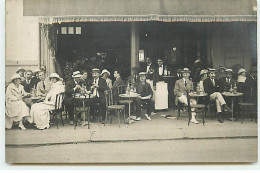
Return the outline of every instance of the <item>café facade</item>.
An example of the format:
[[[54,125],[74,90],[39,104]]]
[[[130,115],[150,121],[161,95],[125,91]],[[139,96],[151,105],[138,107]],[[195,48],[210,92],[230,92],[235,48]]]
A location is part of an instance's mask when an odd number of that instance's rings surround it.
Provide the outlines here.
[[[86,61],[93,62],[93,66],[97,65],[95,61],[98,61],[98,66],[103,67],[102,63],[111,71],[119,66],[129,74],[131,67],[139,67],[144,63],[145,57],[151,57],[155,63],[157,58],[163,58],[165,62],[173,67],[191,67],[195,60],[199,59],[208,66],[217,68],[221,65],[232,68],[239,64],[244,67],[250,72],[255,72],[257,59],[256,36],[257,9],[255,0],[128,0],[14,0],[10,0],[6,5],[6,77],[11,76],[18,67],[31,68],[45,68],[47,73],[57,72],[63,76],[68,62],[78,62],[83,66]]]

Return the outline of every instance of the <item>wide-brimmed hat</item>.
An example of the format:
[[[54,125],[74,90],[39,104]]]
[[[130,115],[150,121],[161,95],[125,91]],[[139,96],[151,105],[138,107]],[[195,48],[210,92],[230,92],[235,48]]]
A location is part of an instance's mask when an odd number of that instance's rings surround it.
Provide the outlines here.
[[[77,71],[73,72],[73,73],[72,77],[75,78],[79,78],[83,76],[80,74],[80,71]]]
[[[102,76],[105,72],[106,74],[107,72],[108,76],[110,76],[110,72],[108,70],[104,69],[103,69],[101,73]]]
[[[19,71],[23,71],[23,72],[27,70],[23,69],[25,68],[19,67],[16,71],[17,74]]]
[[[233,71],[232,69],[226,69],[225,72],[227,73],[231,73],[232,75]]]
[[[245,72],[247,71],[243,68],[242,68],[238,70],[238,74]]]
[[[21,76],[20,75],[16,73],[17,74],[12,75],[11,80],[12,81],[15,79],[21,79]]]
[[[50,73],[49,79],[52,78],[58,78],[56,79],[61,80],[60,76],[56,73],[52,73],[51,75]]]
[[[184,68],[181,72],[182,73],[191,73],[191,72],[188,68]]]
[[[208,70],[206,69],[202,69],[200,73],[200,75],[207,74],[208,72]]]

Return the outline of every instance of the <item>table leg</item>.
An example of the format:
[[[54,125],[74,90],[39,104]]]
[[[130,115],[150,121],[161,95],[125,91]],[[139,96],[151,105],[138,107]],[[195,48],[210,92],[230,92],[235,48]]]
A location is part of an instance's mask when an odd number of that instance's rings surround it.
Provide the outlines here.
[[[231,108],[232,114],[230,115],[232,115],[230,119],[228,120],[233,121],[235,120],[234,115],[234,106],[233,97],[231,97]]]
[[[128,103],[129,107],[129,118],[128,122],[129,120],[129,126],[131,124],[130,121],[131,111],[130,107],[131,109],[131,103],[129,98],[129,105]]]

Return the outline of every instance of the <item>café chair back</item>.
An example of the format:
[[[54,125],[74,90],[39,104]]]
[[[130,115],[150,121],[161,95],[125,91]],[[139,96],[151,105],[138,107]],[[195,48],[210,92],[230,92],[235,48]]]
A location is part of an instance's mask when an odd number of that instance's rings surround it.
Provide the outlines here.
[[[106,90],[105,92],[106,106],[106,110],[105,125],[107,122],[108,116],[108,112],[111,111],[115,111],[117,113],[119,126],[120,128],[120,118],[121,118],[120,116],[123,112],[124,120],[125,122],[125,105],[115,105],[113,101],[113,95],[112,90]],[[112,115],[110,112],[110,123],[112,123]]]
[[[55,109],[50,111],[50,115],[54,116],[53,117],[53,121],[54,119],[57,127],[58,130],[58,117],[57,119],[58,115],[59,115],[62,122],[63,127],[64,125],[64,124],[62,116],[63,108],[64,92],[56,95],[55,104]]]

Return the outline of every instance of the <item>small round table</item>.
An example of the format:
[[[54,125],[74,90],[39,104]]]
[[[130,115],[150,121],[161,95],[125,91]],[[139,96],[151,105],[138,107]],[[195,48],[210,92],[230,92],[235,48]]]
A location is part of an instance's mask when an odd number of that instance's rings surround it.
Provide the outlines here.
[[[85,102],[89,99],[93,98],[93,95],[92,95],[88,93],[86,94],[75,94],[74,98],[79,100],[82,101],[83,112],[84,114],[83,119],[83,123],[81,125],[82,127],[86,125],[88,125],[88,129],[90,129],[90,124],[89,113],[89,109],[86,110],[86,107]],[[88,120],[87,121],[89,122],[86,122],[86,118],[85,115],[87,111],[88,116]],[[75,125],[74,130],[76,127],[76,123],[75,121]]]
[[[201,97],[206,97],[208,94],[204,92],[199,92],[201,93],[196,92],[193,92],[189,93],[189,96],[192,97],[196,97],[197,98],[197,102],[198,102],[198,98]]]
[[[131,100],[131,99],[136,98],[140,96],[140,94],[130,92],[129,94],[120,94],[119,97],[123,98],[127,98],[129,103],[128,106],[129,104],[129,122],[128,120],[130,126],[130,122],[131,110],[131,102],[130,104]]]
[[[233,99],[236,97],[242,96],[243,94],[244,93],[237,92],[237,93],[223,92],[222,95],[226,97],[230,97],[231,99],[231,103],[232,117],[228,120],[234,121],[235,120],[234,117],[234,113],[233,109],[234,105]]]

